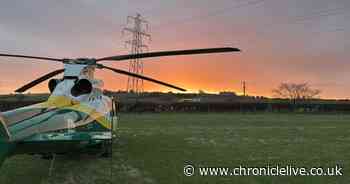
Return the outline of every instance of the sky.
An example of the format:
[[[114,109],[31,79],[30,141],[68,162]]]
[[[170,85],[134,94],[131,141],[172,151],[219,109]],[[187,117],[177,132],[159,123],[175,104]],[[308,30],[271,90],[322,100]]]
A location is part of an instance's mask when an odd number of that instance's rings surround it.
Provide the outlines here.
[[[150,51],[169,50],[227,46],[240,48],[243,52],[207,55],[183,56],[144,59],[144,74],[176,85],[194,92],[201,90],[209,92],[229,91],[242,92],[242,81],[246,81],[248,95],[272,96],[272,90],[282,82],[309,83],[312,87],[322,90],[321,98],[350,98],[350,65],[348,48],[350,43],[350,22],[350,1],[346,0],[213,0],[117,0],[59,0],[35,0],[27,1],[14,0],[1,2],[0,11],[0,52],[5,53],[44,56],[61,58],[102,57],[128,53],[130,49],[123,43],[128,39],[128,35],[122,35],[121,30],[127,25],[126,17],[140,13],[149,23],[149,32],[153,38],[147,43]],[[29,81],[51,71],[62,67],[59,63],[8,58],[0,58],[0,93],[9,93]],[[125,90],[128,77],[106,72],[97,71],[97,77],[104,80],[104,88],[111,90]],[[169,88],[145,82],[145,91],[169,91]],[[128,61],[105,63],[109,66],[127,70]],[[47,82],[32,89],[30,93],[47,92]]]

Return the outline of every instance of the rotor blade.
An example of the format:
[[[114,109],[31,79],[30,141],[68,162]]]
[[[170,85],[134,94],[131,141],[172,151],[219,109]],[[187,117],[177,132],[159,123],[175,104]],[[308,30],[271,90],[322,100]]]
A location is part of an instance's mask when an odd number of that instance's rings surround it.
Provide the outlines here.
[[[144,76],[137,74],[122,70],[109,67],[102,65],[98,65],[99,67],[111,70],[117,73],[126,75],[142,79],[148,81],[156,83],[162,85],[172,88],[182,91],[187,91],[184,89],[170,84],[160,81]]]
[[[25,55],[21,55],[5,54],[1,54],[0,52],[0,57],[11,57],[20,58],[33,59],[46,60],[55,61],[62,62],[63,60],[64,59],[51,58],[45,57],[29,56]]]
[[[210,48],[200,49],[182,50],[168,51],[152,52],[136,54],[124,55],[114,56],[97,59],[96,61],[105,61],[109,60],[116,61],[132,59],[144,58],[155,57],[165,56],[184,55],[204,54],[214,53],[233,52],[238,52],[241,50],[237,48],[225,47],[223,48]]]
[[[45,81],[46,80],[51,78],[59,74],[64,72],[64,69],[58,69],[60,70],[56,70],[45,75],[21,87],[14,91],[20,93],[24,92],[29,89]]]

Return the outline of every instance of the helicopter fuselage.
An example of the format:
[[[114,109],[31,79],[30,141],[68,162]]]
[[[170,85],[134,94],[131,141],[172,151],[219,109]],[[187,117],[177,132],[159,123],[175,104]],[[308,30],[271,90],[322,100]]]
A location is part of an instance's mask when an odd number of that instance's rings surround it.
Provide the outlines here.
[[[104,143],[112,139],[112,127],[116,120],[114,104],[111,98],[105,96],[100,88],[103,85],[101,81],[94,79],[93,72],[95,67],[80,65],[71,65],[69,64],[65,66],[65,73],[63,78],[56,85],[47,101],[33,105],[16,109],[11,111],[3,112],[1,116],[1,121],[8,137],[7,144],[0,144],[1,150],[4,151],[0,156],[25,153],[30,154],[56,154],[78,151]]]

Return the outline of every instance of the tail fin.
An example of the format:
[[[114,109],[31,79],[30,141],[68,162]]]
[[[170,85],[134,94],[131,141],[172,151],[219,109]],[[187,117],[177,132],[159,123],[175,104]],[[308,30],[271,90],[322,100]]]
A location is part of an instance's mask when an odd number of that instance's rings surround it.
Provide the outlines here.
[[[5,123],[4,119],[3,119],[0,114],[0,166],[1,166],[6,157],[7,157],[12,149],[12,144],[10,142],[11,135],[10,134]]]

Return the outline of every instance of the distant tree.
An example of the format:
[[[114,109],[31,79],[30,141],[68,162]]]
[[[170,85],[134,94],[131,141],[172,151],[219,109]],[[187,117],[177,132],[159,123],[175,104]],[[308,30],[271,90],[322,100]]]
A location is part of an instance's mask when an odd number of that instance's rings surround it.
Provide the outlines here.
[[[237,96],[237,94],[235,92],[231,91],[222,91],[218,93],[220,94],[218,95],[222,95],[233,96]]]
[[[275,96],[282,98],[287,98],[294,101],[302,99],[310,99],[317,98],[318,96],[321,92],[322,91],[318,89],[314,89],[307,83],[281,83],[277,88],[272,91]]]
[[[203,90],[199,90],[198,93],[201,94],[205,94],[207,93]]]

